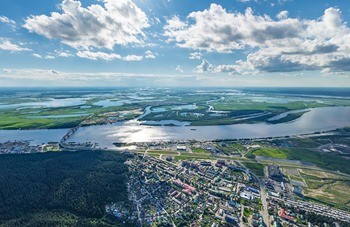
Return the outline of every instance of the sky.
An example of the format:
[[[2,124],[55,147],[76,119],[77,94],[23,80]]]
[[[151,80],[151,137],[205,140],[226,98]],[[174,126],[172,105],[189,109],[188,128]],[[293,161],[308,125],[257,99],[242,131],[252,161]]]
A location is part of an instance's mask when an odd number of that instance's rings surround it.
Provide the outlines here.
[[[219,1],[197,0],[24,0],[2,0],[0,10],[0,87],[16,87],[29,86],[33,87],[80,86],[155,86],[178,87],[212,86],[225,87],[350,87],[350,0],[223,0]]]

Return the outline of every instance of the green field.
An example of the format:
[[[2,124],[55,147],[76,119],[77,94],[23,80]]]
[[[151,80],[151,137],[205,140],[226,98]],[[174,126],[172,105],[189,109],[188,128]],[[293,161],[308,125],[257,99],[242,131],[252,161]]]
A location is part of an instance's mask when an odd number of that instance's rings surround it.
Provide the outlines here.
[[[301,175],[307,184],[307,188],[304,188],[304,193],[309,199],[324,203],[333,206],[350,211],[350,196],[349,198],[350,190],[350,179],[340,176],[324,172],[307,171],[305,169]]]
[[[255,156],[264,156],[273,158],[286,159],[287,157],[286,151],[279,149],[275,148],[270,148],[264,147],[249,152]]]
[[[122,111],[127,110],[134,110],[138,107],[133,105],[129,106],[124,106],[103,108],[95,106],[91,108],[87,109],[81,109],[80,106],[69,107],[51,108],[40,108],[39,110],[35,108],[30,108],[23,110],[19,110],[15,109],[5,110],[0,112],[0,129],[48,129],[67,128],[71,128],[76,126],[80,123],[90,115],[95,115],[94,119],[97,121],[100,119],[104,119],[105,117],[100,115],[105,113]],[[126,120],[134,118],[137,115],[127,115],[120,119]],[[83,116],[78,116],[70,117],[69,115],[73,115],[75,114]],[[57,117],[59,116],[63,116],[68,115],[68,117]]]
[[[179,153],[177,152],[166,150],[151,150],[146,152],[149,154],[156,154],[161,155],[161,154],[165,155],[169,154],[167,155],[176,155]]]
[[[191,149],[193,153],[205,153],[203,154],[208,153],[209,153],[206,149],[200,148],[194,148],[192,149]]]
[[[227,99],[224,101],[218,102],[213,104],[213,105],[216,110],[220,110],[224,111],[229,110],[252,110],[271,111],[275,111],[279,112],[289,110],[297,110],[302,109],[328,106],[327,104],[323,104],[315,101],[299,101],[284,103],[259,102],[256,102],[248,100],[243,100]]]
[[[292,113],[283,118],[272,122],[266,121],[271,117],[290,110],[301,110],[310,108],[332,106],[350,106],[350,99],[328,98],[318,98],[314,100],[283,102],[256,101],[247,97],[243,97],[232,95],[212,93],[199,95],[195,92],[191,91],[179,90],[167,91],[165,96],[164,91],[152,92],[149,96],[153,97],[155,101],[150,105],[147,100],[136,100],[130,96],[134,95],[134,91],[124,90],[123,92],[113,93],[113,91],[106,91],[107,94],[100,95],[100,91],[91,92],[87,91],[79,93],[72,91],[58,91],[53,94],[49,93],[38,93],[34,92],[21,96],[0,96],[0,103],[5,105],[12,104],[21,104],[37,102],[49,102],[54,98],[57,100],[63,100],[66,98],[84,98],[84,104],[78,104],[74,106],[58,107],[54,105],[50,107],[29,106],[22,108],[15,107],[2,109],[0,113],[0,129],[6,129],[67,128],[74,127],[86,118],[86,116],[64,117],[53,118],[56,116],[81,114],[94,116],[89,124],[104,124],[107,117],[102,114],[115,112],[118,115],[118,111],[144,109],[148,106],[152,106],[153,109],[159,107],[163,108],[165,112],[153,112],[146,116],[141,120],[170,120],[189,121],[193,126],[208,125],[224,125],[242,123],[258,123],[265,122],[273,124],[292,121],[300,117],[304,113]],[[97,106],[96,102],[107,100],[112,101],[126,101],[122,106]],[[116,116],[117,121],[129,120],[140,114],[127,114],[122,116]],[[208,109],[210,104],[216,111],[227,111],[227,113],[220,115],[213,115]],[[192,105],[196,103],[196,109],[182,109],[177,107],[184,105]],[[251,117],[255,114],[264,114],[263,116]],[[89,95],[87,98],[82,95]]]
[[[255,156],[263,156],[272,158],[281,159],[298,160],[307,163],[312,163],[320,167],[328,170],[339,171],[345,173],[350,174],[350,166],[348,160],[336,153],[323,153],[315,151],[312,148],[319,145],[310,139],[303,141],[300,139],[291,139],[291,141],[296,141],[297,143],[293,145],[300,145],[300,148],[296,147],[284,148],[283,149],[270,147],[265,147],[254,150],[247,153],[246,157],[255,159]]]
[[[276,124],[288,122],[293,121],[299,118],[305,113],[308,111],[304,111],[306,112],[294,113],[290,113],[285,117],[277,120],[271,121],[268,122],[271,124]]]
[[[242,162],[245,167],[249,169],[255,174],[258,176],[264,176],[264,165],[257,163],[246,162]]]
[[[198,153],[181,153],[180,155],[176,156],[175,155],[175,160],[190,160],[195,159],[193,160],[208,159],[214,159],[210,154]]]

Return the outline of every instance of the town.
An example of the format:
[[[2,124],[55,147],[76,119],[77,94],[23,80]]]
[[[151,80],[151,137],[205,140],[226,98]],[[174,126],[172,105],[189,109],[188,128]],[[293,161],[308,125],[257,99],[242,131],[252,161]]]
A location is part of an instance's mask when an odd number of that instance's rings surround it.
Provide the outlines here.
[[[127,161],[130,171],[129,188],[132,199],[137,210],[137,218],[142,225],[149,226],[281,226],[316,226],[319,220],[327,220],[327,223],[339,226],[344,226],[350,223],[350,214],[344,211],[298,199],[300,191],[297,186],[290,192],[291,185],[284,181],[278,165],[270,165],[267,169],[267,176],[261,179],[255,176],[251,171],[235,161],[216,160],[212,161],[190,161],[182,160],[176,161],[168,156],[162,159],[143,154],[145,155],[135,155],[132,159]]]
[[[8,142],[0,143],[0,154],[24,154],[35,153],[53,151],[59,151],[59,144],[56,142],[50,142],[46,144],[35,145],[30,142],[31,141],[6,141]]]
[[[254,139],[223,141],[171,141],[131,144],[135,149],[124,151],[128,144],[114,143],[118,152],[127,153],[133,156],[125,162],[129,169],[128,180],[128,188],[129,198],[134,207],[132,211],[126,211],[122,205],[110,204],[106,206],[106,212],[111,214],[118,219],[127,217],[137,222],[142,226],[317,226],[325,224],[331,226],[346,226],[350,224],[350,213],[343,209],[339,209],[316,201],[312,201],[306,198],[308,188],[306,183],[312,184],[305,176],[303,171],[309,171],[320,170],[319,174],[326,174],[314,165],[291,160],[273,159],[260,156],[251,159],[252,155],[275,147],[281,149],[288,147],[299,146],[299,138],[275,138],[271,139]],[[18,154],[71,150],[96,150],[101,149],[97,143],[65,143],[60,147],[60,143],[51,142],[47,144],[33,145],[28,141],[10,141],[0,144],[0,154]],[[318,147],[319,152],[335,152],[346,154],[348,150],[348,146],[335,143],[329,144],[330,138],[319,136],[312,139],[319,142],[328,141],[327,144]]]

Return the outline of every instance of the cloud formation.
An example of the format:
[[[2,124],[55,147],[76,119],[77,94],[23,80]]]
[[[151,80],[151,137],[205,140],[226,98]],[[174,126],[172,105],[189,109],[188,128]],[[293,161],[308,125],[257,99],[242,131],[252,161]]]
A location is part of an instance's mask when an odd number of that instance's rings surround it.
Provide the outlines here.
[[[76,55],[81,58],[84,58],[92,60],[104,60],[109,61],[117,59],[121,59],[122,58],[119,54],[111,53],[100,52],[84,51],[78,51]]]
[[[127,56],[123,58],[123,60],[128,61],[141,61],[143,58],[143,56],[137,55],[127,55]]]
[[[283,19],[287,19],[289,14],[288,11],[285,10],[280,12],[276,15],[276,18],[282,20]]]
[[[194,53],[190,53],[189,59],[193,59],[191,60],[195,59],[199,60],[202,59],[203,55],[201,52],[192,52]]]
[[[214,70],[213,69],[213,65],[210,63],[205,59],[203,59],[201,64],[197,66],[195,71],[198,73],[202,73],[206,72]]]
[[[181,20],[177,15],[170,19],[164,27],[164,34],[169,42],[174,42],[178,47],[210,52],[231,53],[237,50],[245,50],[249,52],[246,61],[238,61],[230,65],[224,65],[212,68],[211,70],[241,74],[247,72],[261,71],[268,72],[280,72],[310,70],[337,71],[350,71],[350,29],[341,18],[341,10],[334,8],[328,8],[321,17],[315,20],[307,20],[292,18],[288,18],[288,11],[282,11],[277,16],[277,21],[266,15],[255,15],[250,7],[243,13],[229,13],[221,6],[217,4],[211,4],[210,8],[203,11],[193,12],[188,15],[186,20]],[[202,64],[197,67],[196,72],[209,70],[207,61],[203,60]]]
[[[148,59],[154,59],[157,57],[155,55],[157,54],[152,52],[152,51],[149,50],[145,52],[145,58]]]
[[[110,61],[115,60],[134,61],[141,61],[144,57],[140,55],[128,55],[124,57],[121,56],[121,55],[114,53],[109,53],[97,51],[98,52],[88,51],[78,51],[76,54],[78,57],[87,59],[92,60],[99,60]]]
[[[34,57],[39,58],[40,58],[41,60],[42,56],[36,53],[35,53],[31,55]]]
[[[25,51],[30,51],[30,49],[23,47],[20,45],[15,44],[10,41],[9,39],[0,37],[0,52],[1,50],[6,51],[16,52]]]
[[[57,56],[60,57],[70,57],[74,56],[74,55],[67,51],[57,50],[54,51]]]
[[[3,23],[9,24],[13,26],[16,25],[16,22],[12,20],[5,16],[0,16],[0,22]]]
[[[112,49],[116,45],[139,44],[143,42],[142,38],[145,37],[143,30],[149,26],[148,18],[145,13],[130,0],[101,0],[103,5],[94,4],[84,8],[79,0],[63,0],[60,6],[63,12],[52,12],[50,16],[44,15],[37,15],[26,18],[23,27],[32,32],[50,39],[58,39],[63,43],[79,50],[87,50],[91,48],[105,48]]]
[[[175,70],[181,73],[185,72],[184,71],[183,67],[179,65],[178,64],[175,68]]]

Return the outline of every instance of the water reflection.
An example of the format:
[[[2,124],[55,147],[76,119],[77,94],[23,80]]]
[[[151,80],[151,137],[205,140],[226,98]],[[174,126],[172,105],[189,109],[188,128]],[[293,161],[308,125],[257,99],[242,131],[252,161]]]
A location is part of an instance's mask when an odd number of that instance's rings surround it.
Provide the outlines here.
[[[40,108],[44,107],[48,108],[59,107],[65,107],[83,105],[86,103],[86,99],[80,98],[71,98],[59,99],[51,98],[46,101],[39,101],[23,103],[11,104],[3,104],[5,105],[0,104],[0,109],[22,108],[29,108],[31,107],[36,108]]]
[[[316,108],[311,110],[298,119],[290,123],[274,124],[258,123],[260,124],[243,124],[216,126],[186,126],[178,127],[156,126],[148,126],[142,125],[137,121],[132,121],[110,125],[93,126],[80,129],[71,139],[71,141],[82,142],[90,141],[97,142],[102,146],[107,147],[111,147],[113,142],[123,142],[127,143],[136,142],[146,142],[176,140],[205,140],[228,139],[254,138],[284,136],[331,130],[342,127],[350,126],[350,107],[327,107],[325,108]]]
[[[39,144],[51,142],[56,142],[60,141],[63,136],[67,131],[67,129],[39,129],[35,130],[0,130],[0,142],[13,141],[29,141],[33,144],[39,145]]]

